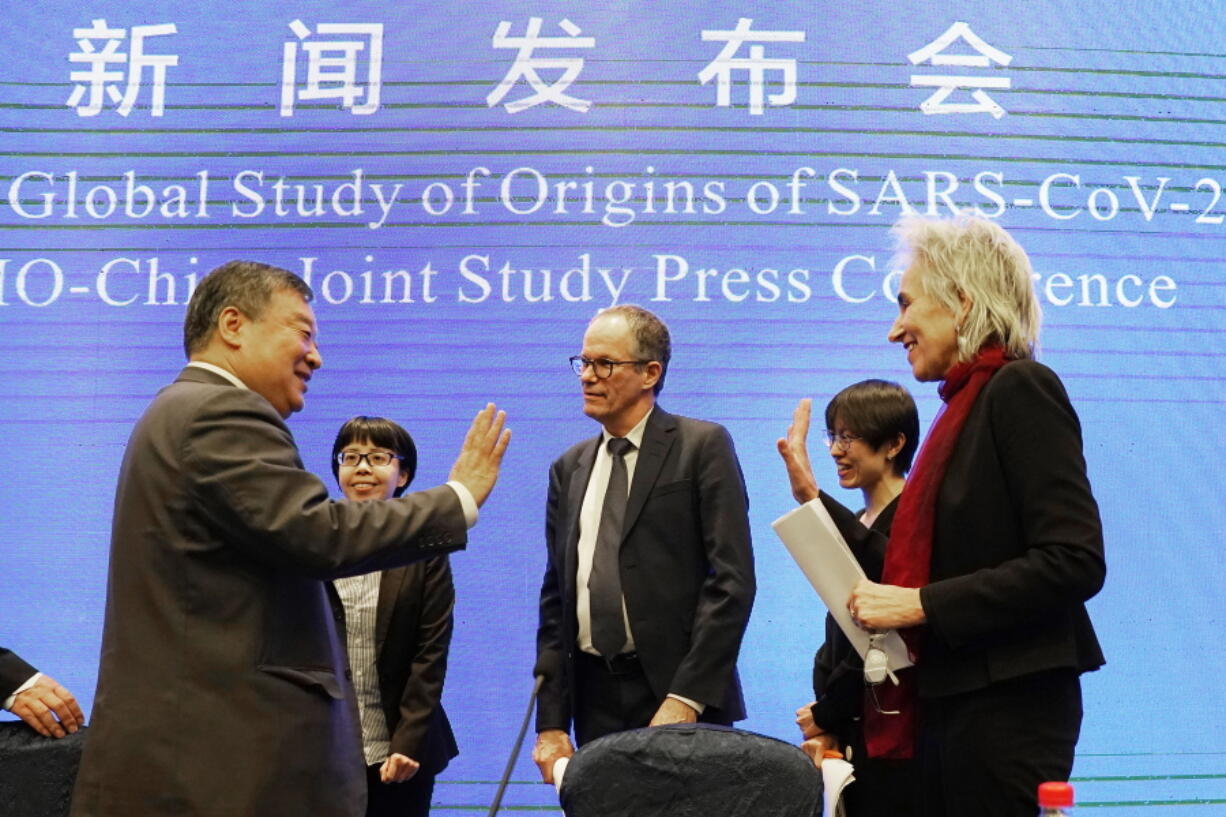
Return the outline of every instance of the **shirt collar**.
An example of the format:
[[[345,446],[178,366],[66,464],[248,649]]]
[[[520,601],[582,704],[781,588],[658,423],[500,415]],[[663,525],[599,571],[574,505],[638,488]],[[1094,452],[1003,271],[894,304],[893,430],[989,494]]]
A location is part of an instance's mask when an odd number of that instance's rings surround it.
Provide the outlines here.
[[[635,450],[640,449],[645,431],[645,427],[654,409],[654,404],[640,421],[625,435],[625,439],[629,440],[634,446]],[[614,437],[606,430],[602,430],[601,446],[606,446],[609,439]]]
[[[188,367],[197,368],[217,374],[236,386],[243,389],[249,389],[235,374],[223,368],[207,362],[192,360],[185,365]]]

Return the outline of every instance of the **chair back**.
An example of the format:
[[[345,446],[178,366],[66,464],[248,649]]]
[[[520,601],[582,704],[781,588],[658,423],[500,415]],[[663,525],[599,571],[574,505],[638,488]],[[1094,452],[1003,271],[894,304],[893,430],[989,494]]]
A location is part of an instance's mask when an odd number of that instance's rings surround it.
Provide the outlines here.
[[[769,815],[773,817],[813,817],[821,811],[822,779],[813,762],[797,747],[773,738],[733,728],[701,724],[681,724],[615,733],[591,742],[577,751],[567,767],[559,795],[566,817],[729,817]]]

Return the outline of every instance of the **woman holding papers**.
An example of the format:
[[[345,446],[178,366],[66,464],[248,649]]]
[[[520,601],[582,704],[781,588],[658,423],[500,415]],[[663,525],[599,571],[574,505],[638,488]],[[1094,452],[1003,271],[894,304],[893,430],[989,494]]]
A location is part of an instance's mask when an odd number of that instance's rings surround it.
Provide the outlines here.
[[[455,740],[441,701],[453,623],[454,587],[447,555],[393,569],[334,581],[345,610],[347,648],[361,719],[363,747],[368,768],[368,817],[424,817],[429,813],[435,777],[457,753]],[[352,501],[382,500],[401,495],[413,478],[417,462],[416,448],[407,430],[385,418],[358,416],[345,423],[337,434],[332,453],[332,470],[346,498]]]
[[[882,684],[878,690],[882,713],[865,708],[864,736],[870,757],[915,758],[920,765],[922,814],[1027,817],[1037,812],[1036,789],[1041,781],[1068,779],[1082,717],[1080,675],[1105,662],[1084,605],[1103,585],[1105,570],[1100,518],[1087,480],[1079,420],[1057,375],[1033,359],[1041,317],[1026,253],[1001,227],[986,219],[964,216],[949,220],[904,219],[894,228],[906,266],[898,294],[899,312],[887,338],[903,347],[916,380],[939,382],[938,392],[945,405],[930,429],[898,506],[885,553],[881,582],[861,581],[847,602],[851,615],[863,629],[902,629],[916,667],[901,672],[902,685]]]
[[[918,442],[919,418],[913,398],[901,385],[880,380],[866,380],[843,389],[826,405],[825,418],[827,447],[836,467],[840,487],[861,490],[865,508],[855,515],[823,493],[820,497],[832,517],[857,534],[846,538],[868,576],[879,579],[886,540]],[[903,817],[915,813],[915,777],[913,761],[866,757],[860,726],[865,701],[863,660],[829,614],[826,619],[826,640],[815,657],[813,683],[817,700],[797,711],[797,721],[806,740],[805,748],[820,758],[822,749],[841,750],[855,765],[856,783],[846,790],[842,800],[846,817]],[[785,459],[792,455],[787,441],[799,441],[797,456],[808,462],[804,442],[810,421],[811,403],[802,399],[784,444]],[[819,491],[809,467],[789,468],[794,496],[802,503],[819,498]]]

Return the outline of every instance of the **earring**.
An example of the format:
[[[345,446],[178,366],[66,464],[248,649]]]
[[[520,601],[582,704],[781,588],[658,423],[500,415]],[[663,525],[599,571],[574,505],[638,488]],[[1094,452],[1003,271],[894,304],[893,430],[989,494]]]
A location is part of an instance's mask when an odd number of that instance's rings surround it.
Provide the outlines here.
[[[964,358],[968,358],[972,355],[969,350],[969,340],[961,333],[961,327],[955,328],[956,344],[960,357]]]

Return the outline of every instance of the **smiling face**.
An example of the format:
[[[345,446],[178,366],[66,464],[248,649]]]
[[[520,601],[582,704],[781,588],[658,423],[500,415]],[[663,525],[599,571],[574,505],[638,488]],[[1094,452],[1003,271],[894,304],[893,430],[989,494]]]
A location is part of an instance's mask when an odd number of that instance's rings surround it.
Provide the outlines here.
[[[323,364],[317,345],[317,329],[314,315],[310,306],[300,294],[290,289],[277,289],[271,296],[259,319],[254,320],[228,307],[223,312],[221,320],[233,322],[232,336],[236,344],[229,356],[230,368],[248,388],[264,397],[283,419],[304,407],[307,384],[315,370]]]
[[[355,466],[340,465],[337,474],[338,482],[343,493],[348,500],[358,501],[372,499],[388,499],[394,496],[397,489],[407,484],[409,475],[401,470],[399,459],[393,456],[390,463],[384,466],[372,466],[366,457],[361,458]],[[393,451],[373,444],[367,440],[360,442],[351,442],[343,447],[343,451],[367,454],[380,451],[395,455]]]
[[[956,326],[958,317],[925,290],[925,279],[928,274],[927,264],[917,257],[904,272],[898,297],[899,313],[888,335],[889,341],[903,344],[914,376],[919,381],[941,381],[957,361],[958,351]]]
[[[876,451],[868,442],[845,425],[842,418],[838,418],[831,430],[835,432],[836,440],[829,448],[829,452],[835,464],[839,483],[843,489],[859,489],[871,492],[882,479],[893,473],[890,457],[901,447],[901,443],[884,444]],[[845,434],[857,437],[844,446],[838,441],[837,436]]]
[[[660,376],[661,368],[659,362],[651,362],[641,366],[629,365],[615,365],[609,378],[598,378],[593,366],[587,366],[579,376],[584,401],[583,410],[586,415],[598,421],[614,436],[623,436],[632,429],[654,404],[653,388]],[[601,315],[594,319],[585,333],[581,355],[591,360],[628,361],[636,360],[638,351],[631,328],[624,316],[617,313]]]

